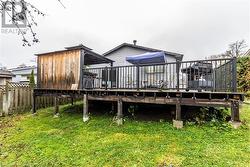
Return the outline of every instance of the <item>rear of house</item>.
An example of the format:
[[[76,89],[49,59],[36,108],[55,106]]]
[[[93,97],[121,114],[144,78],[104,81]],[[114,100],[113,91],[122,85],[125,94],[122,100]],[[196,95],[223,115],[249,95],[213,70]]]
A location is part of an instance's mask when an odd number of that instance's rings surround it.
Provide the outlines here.
[[[46,96],[50,95],[55,97],[55,113],[59,112],[57,100],[59,96],[69,96],[73,98],[76,96],[83,96],[83,122],[89,121],[88,106],[88,100],[95,100],[117,102],[117,123],[122,125],[123,106],[123,102],[130,103],[142,103],[172,105],[176,105],[176,114],[173,123],[175,127],[182,127],[183,123],[181,120],[181,106],[203,106],[212,107],[216,106],[227,107],[231,107],[232,112],[232,121],[239,121],[239,107],[240,101],[244,100],[244,96],[240,93],[236,92],[237,85],[236,84],[237,79],[236,74],[236,58],[230,59],[199,60],[193,61],[182,61],[182,55],[169,55],[169,52],[155,50],[151,49],[150,56],[143,59],[153,58],[153,55],[157,57],[157,61],[162,60],[164,61],[157,64],[152,63],[144,64],[133,63],[132,59],[127,58],[134,55],[137,58],[141,58],[142,54],[145,54],[145,47],[140,53],[136,45],[125,44],[110,51],[103,56],[82,45],[73,47],[69,47],[64,50],[47,53],[38,54],[38,88],[34,89],[33,102],[33,113],[37,112],[35,103],[37,96]],[[93,69],[93,65],[100,66]],[[116,65],[115,58],[118,62]],[[128,56],[127,52],[131,53]],[[132,62],[132,64],[127,63]]]
[[[63,90],[76,89],[149,89],[194,90],[217,91],[235,91],[235,73],[233,73],[235,65],[234,66],[235,60],[231,59],[215,60],[189,61],[182,61],[183,55],[181,54],[164,51],[131,44],[124,43],[101,55],[94,52],[89,48],[83,45],[68,47],[63,50],[53,52],[37,54],[38,58],[38,88],[63,89]],[[147,63],[134,61],[130,58],[140,58],[146,55],[152,57],[149,62],[147,58]]]
[[[106,86],[110,88],[136,88],[138,83],[136,82],[137,78],[137,74],[140,73],[140,78],[138,78],[140,81],[140,87],[147,88],[158,88],[162,86],[166,88],[176,87],[177,82],[176,80],[175,73],[173,76],[173,72],[176,71],[176,64],[165,66],[167,65],[154,66],[151,64],[159,63],[157,64],[173,63],[177,61],[180,61],[184,58],[182,54],[170,52],[158,49],[151,48],[143,46],[136,45],[136,39],[133,44],[124,43],[110,50],[102,55],[114,61],[112,70],[110,69],[106,74],[104,67],[108,65],[104,64],[100,65],[94,67],[99,67],[99,69],[90,70],[92,72],[98,74],[94,83],[94,87],[98,88],[102,88]],[[142,65],[146,65],[138,69],[132,65],[136,65],[126,60],[127,57],[131,56],[147,54],[147,53],[151,54],[158,53],[162,53],[164,56],[164,60],[160,61],[152,61],[148,63]]]
[[[166,57],[166,62],[175,62],[178,60],[180,60],[180,62],[183,58],[183,54],[175,53],[163,50],[153,48],[142,46],[137,45],[136,41],[134,41],[134,44],[124,43],[104,53],[103,56],[107,57],[112,60],[114,61],[114,66],[123,66],[130,65],[132,64],[125,60],[127,56],[138,55],[143,54],[149,52],[164,52],[164,53]]]

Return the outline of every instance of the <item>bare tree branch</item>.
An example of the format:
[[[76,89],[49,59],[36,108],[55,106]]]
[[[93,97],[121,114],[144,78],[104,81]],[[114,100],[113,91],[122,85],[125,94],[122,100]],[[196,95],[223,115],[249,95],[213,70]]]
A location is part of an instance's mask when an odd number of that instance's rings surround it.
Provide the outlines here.
[[[61,5],[65,8],[66,8],[62,2],[60,1],[62,0],[58,0]]]
[[[228,49],[227,51],[221,54],[209,56],[209,59],[218,58],[230,58],[237,57],[237,58],[241,56],[245,53],[245,49],[247,48],[247,45],[245,40],[239,40],[241,41],[237,41],[233,43],[229,44]]]
[[[11,19],[12,24],[18,29],[18,35],[20,35],[22,36],[23,46],[31,46],[31,43],[34,44],[39,42],[38,38],[35,36],[37,35],[34,30],[34,26],[36,26],[38,25],[36,21],[35,22],[35,17],[40,16],[45,16],[45,14],[36,7],[30,3],[25,0],[0,0],[0,12],[3,16],[3,12],[8,15]],[[23,22],[25,21],[27,25],[27,32],[23,31],[23,27],[22,29],[19,25],[19,22]],[[21,4],[22,10],[21,8],[21,12],[12,12],[16,10],[17,10],[16,7],[17,3]],[[61,5],[65,8],[65,7],[61,1],[62,0],[58,0]],[[27,37],[29,33],[30,35],[31,33],[31,39]],[[10,5],[11,7],[7,6]]]

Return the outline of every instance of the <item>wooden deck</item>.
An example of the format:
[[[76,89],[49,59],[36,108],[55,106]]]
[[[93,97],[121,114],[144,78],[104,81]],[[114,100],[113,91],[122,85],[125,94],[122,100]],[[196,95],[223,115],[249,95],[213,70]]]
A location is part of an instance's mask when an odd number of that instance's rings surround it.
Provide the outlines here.
[[[36,113],[36,97],[41,96],[54,96],[55,114],[58,114],[58,97],[65,96],[73,98],[82,97],[84,102],[83,117],[83,121],[89,120],[88,109],[88,100],[110,101],[117,104],[117,116],[118,124],[122,123],[122,110],[123,102],[137,103],[163,104],[176,106],[176,115],[175,122],[181,121],[181,106],[187,105],[188,106],[225,107],[231,107],[232,113],[232,121],[239,121],[239,103],[244,100],[244,95],[237,92],[237,62],[236,58],[217,59],[207,60],[181,61],[177,60],[173,62],[169,62],[158,64],[135,64],[123,66],[113,66],[113,61],[95,53],[83,45],[67,48],[66,50],[49,53],[38,54],[38,89],[34,89],[33,104],[33,112]],[[107,63],[111,66],[92,68],[90,65]]]
[[[34,101],[37,96],[55,96],[55,115],[58,111],[57,98],[61,96],[69,96],[73,98],[82,97],[85,104],[83,114],[83,120],[86,121],[89,119],[88,112],[88,100],[100,101],[104,101],[117,102],[118,106],[117,111],[117,116],[121,117],[118,122],[121,122],[122,118],[122,106],[121,108],[123,102],[132,103],[142,103],[157,104],[176,105],[176,121],[181,121],[181,106],[195,106],[218,107],[231,107],[232,113],[231,112],[232,121],[240,121],[239,114],[239,105],[241,101],[244,101],[244,94],[236,92],[212,92],[206,91],[202,92],[194,91],[186,91],[164,90],[159,90],[155,89],[147,90],[125,89],[93,89],[71,90],[45,89],[34,89]],[[36,112],[35,107],[33,112]]]
[[[182,100],[187,99],[191,100],[190,99],[194,102],[200,100],[216,101],[220,101],[227,102],[225,101],[235,100],[244,101],[244,95],[243,93],[235,92],[218,92],[204,91],[200,92],[196,91],[184,91],[168,90],[164,90],[152,89],[148,90],[124,89],[84,89],[79,90],[47,89],[35,89],[34,94],[36,96],[42,96],[46,95],[53,96],[60,96],[64,95],[73,96],[82,96],[83,94],[87,94],[92,97],[94,97],[98,99],[103,98],[101,99],[106,99],[110,101],[116,101],[118,96],[121,97],[142,99],[149,98],[153,99],[148,102],[157,103],[157,99],[172,99],[181,98]],[[138,101],[142,101],[144,100],[140,100]]]

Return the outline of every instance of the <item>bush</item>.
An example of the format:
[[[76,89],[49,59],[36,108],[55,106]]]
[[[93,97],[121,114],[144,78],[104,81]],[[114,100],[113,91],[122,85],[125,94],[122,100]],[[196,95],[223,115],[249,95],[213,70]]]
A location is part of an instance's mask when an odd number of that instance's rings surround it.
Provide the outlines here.
[[[29,83],[31,88],[34,88],[35,86],[35,80],[34,75],[34,71],[33,69],[30,75],[30,78]]]
[[[250,98],[250,90],[246,92],[246,97],[249,98]]]
[[[131,105],[128,107],[128,112],[133,116],[131,117],[135,118],[135,113],[138,109],[138,106],[136,105]]]
[[[240,57],[239,59],[238,57],[237,64],[237,78],[238,86],[238,90],[244,92],[249,92],[250,90],[250,57]],[[249,93],[248,94],[249,96]]]
[[[230,116],[228,114],[228,109],[223,108],[205,107],[201,107],[199,111],[196,111],[194,110],[190,112],[186,112],[189,113],[186,117],[189,122],[191,122],[201,125],[199,124],[203,124],[207,122],[223,122],[228,121],[230,120]]]

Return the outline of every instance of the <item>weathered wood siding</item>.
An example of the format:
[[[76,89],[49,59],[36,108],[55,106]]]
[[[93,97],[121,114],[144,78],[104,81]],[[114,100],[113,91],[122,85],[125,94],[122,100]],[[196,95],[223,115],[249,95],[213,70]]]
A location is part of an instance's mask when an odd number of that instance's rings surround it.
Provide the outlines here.
[[[81,51],[79,50],[69,50],[71,51],[66,51],[60,52],[50,53],[38,56],[38,87],[40,88],[67,89],[71,89],[73,83],[74,84],[78,84],[78,88],[79,87],[80,79],[80,71]]]

